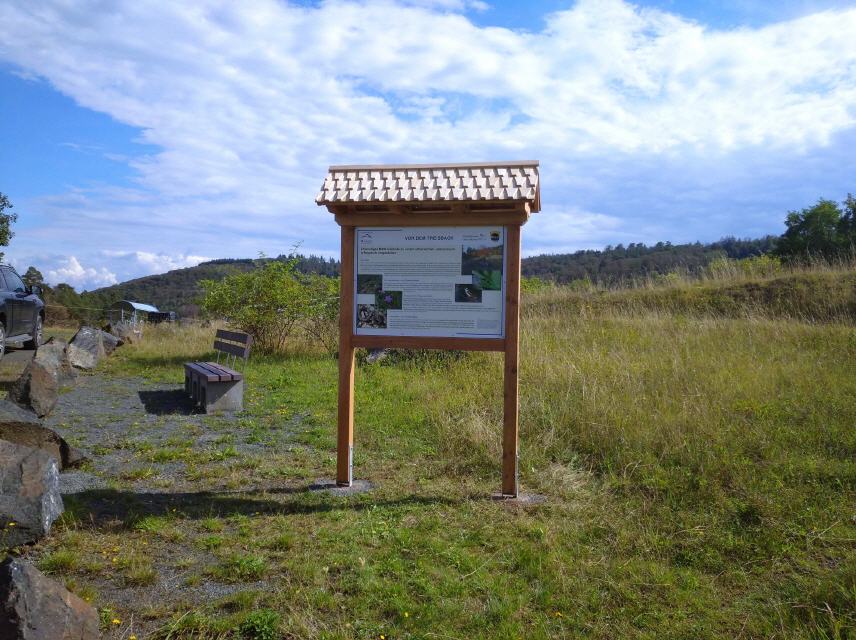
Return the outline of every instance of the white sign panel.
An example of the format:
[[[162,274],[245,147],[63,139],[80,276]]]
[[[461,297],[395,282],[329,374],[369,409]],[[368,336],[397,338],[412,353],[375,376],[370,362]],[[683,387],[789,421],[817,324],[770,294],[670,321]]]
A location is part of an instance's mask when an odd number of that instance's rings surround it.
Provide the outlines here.
[[[505,234],[503,226],[463,227],[357,228],[355,240],[355,335],[504,338]]]

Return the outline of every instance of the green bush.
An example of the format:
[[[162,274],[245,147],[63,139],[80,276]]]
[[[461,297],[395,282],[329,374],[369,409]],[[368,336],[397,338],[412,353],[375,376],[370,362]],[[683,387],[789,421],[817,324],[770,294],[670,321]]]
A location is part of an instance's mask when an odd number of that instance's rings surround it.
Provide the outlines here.
[[[340,279],[323,276],[314,275],[304,277],[308,293],[308,303],[303,322],[303,327],[307,335],[321,345],[327,351],[331,353],[336,352],[338,345],[338,332]]]
[[[260,609],[249,614],[240,627],[240,631],[242,636],[251,640],[275,640],[281,637],[278,630],[280,622],[280,616],[276,612],[269,609]]]
[[[732,279],[739,276],[751,278],[761,278],[777,276],[784,273],[784,266],[781,258],[770,254],[764,254],[736,260],[722,256],[713,260],[706,267],[706,275],[713,279],[723,280]]]
[[[521,278],[520,285],[521,291],[525,293],[532,293],[542,291],[550,287],[551,283],[539,277],[534,277],[522,276]]]
[[[204,292],[202,308],[210,315],[224,318],[230,325],[253,336],[255,346],[259,351],[269,353],[283,350],[287,337],[298,327],[330,351],[335,344],[336,319],[338,315],[338,280],[322,276],[300,274],[296,268],[297,259],[286,261],[268,261],[259,268],[250,272],[233,274],[219,281],[204,280],[200,283]]]

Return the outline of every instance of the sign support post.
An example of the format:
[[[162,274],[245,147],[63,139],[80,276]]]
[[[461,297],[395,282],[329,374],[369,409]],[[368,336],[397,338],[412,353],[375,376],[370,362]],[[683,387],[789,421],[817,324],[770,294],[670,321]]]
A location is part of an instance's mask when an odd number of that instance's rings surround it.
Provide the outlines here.
[[[341,269],[338,367],[339,371],[338,384],[337,464],[337,486],[351,486],[353,479],[354,378],[355,358],[352,342],[354,297],[354,255],[355,235],[353,226],[341,226]]]
[[[521,229],[519,225],[506,225],[507,259],[506,263],[505,324],[503,433],[502,452],[502,496],[518,497],[518,424],[519,404],[518,381],[519,337],[519,307],[521,262],[520,255],[520,235]]]
[[[521,228],[532,212],[541,209],[537,161],[516,162],[444,165],[346,166],[331,167],[316,203],[327,207],[341,227],[341,271],[338,370],[337,453],[336,485],[352,487],[353,471],[355,348],[457,349],[502,352],[504,356],[501,497],[519,498],[518,442],[519,438],[519,342],[521,259]]]

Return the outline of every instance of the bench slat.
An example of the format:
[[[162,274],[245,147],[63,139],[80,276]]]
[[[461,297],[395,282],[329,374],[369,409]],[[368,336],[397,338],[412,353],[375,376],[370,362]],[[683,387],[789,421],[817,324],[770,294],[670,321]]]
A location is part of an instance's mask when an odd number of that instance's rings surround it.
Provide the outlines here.
[[[241,346],[228,343],[217,340],[214,341],[214,349],[221,352],[230,354],[238,357],[245,358],[249,351],[249,346]]]
[[[209,382],[219,381],[220,377],[219,373],[215,373],[206,367],[204,367],[202,363],[186,363],[185,368],[195,375],[203,377]]]
[[[232,378],[226,374],[218,369],[213,363],[205,362],[199,362],[197,364],[209,371],[213,375],[215,376],[215,381],[228,381]]]
[[[220,329],[216,333],[216,338],[240,343],[249,346],[251,343],[252,338],[249,334]]]
[[[202,375],[208,376],[211,373],[206,369],[201,367],[196,363],[191,362],[185,364],[185,368],[186,372],[197,376]]]
[[[242,374],[230,368],[218,363],[212,362],[206,362],[201,364],[203,364],[220,376],[220,381],[233,381],[242,380],[243,378]]]
[[[243,376],[241,373],[214,362],[196,362],[192,363],[185,363],[185,370],[190,372],[196,375],[205,377],[207,382],[215,382],[219,381],[226,382],[243,380]]]

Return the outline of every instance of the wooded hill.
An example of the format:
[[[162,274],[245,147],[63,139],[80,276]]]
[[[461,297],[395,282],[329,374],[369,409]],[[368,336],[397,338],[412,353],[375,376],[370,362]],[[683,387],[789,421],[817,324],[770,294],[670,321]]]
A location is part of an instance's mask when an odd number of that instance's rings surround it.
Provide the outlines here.
[[[727,238],[711,243],[674,244],[661,242],[651,246],[639,243],[606,247],[602,250],[584,250],[568,254],[551,254],[523,258],[523,275],[563,283],[583,280],[610,285],[615,285],[658,274],[666,274],[677,270],[695,273],[716,258],[726,257],[740,259],[769,252],[778,240],[774,235],[759,239],[745,239]],[[196,266],[143,277],[80,294],[61,284],[49,294],[53,303],[64,305],[77,317],[96,315],[98,309],[105,309],[118,300],[126,299],[152,304],[165,311],[175,311],[181,316],[195,316],[198,312],[197,302],[201,293],[200,280],[220,280],[228,275],[252,270],[271,260],[288,260],[291,256],[281,255],[275,258],[245,259],[220,259],[201,263]],[[339,263],[335,259],[316,256],[298,256],[298,271],[338,277]]]
[[[163,311],[176,311],[180,317],[198,316],[197,302],[202,292],[200,282],[204,280],[221,280],[229,275],[250,271],[271,260],[289,260],[289,256],[279,256],[275,258],[245,259],[221,259],[205,262],[193,267],[172,270],[166,273],[147,276],[78,294],[70,286],[61,284],[46,291],[46,301],[49,306],[48,312],[58,324],[80,321],[97,322],[103,311],[119,300],[130,300],[154,305]],[[338,261],[315,256],[298,256],[297,269],[305,273],[315,273],[331,276],[339,275]]]
[[[660,242],[650,247],[642,243],[631,243],[627,245],[608,246],[602,250],[584,250],[569,254],[549,254],[524,258],[522,266],[523,275],[563,283],[587,279],[595,283],[615,285],[658,274],[664,274],[679,270],[695,273],[716,258],[741,259],[766,253],[773,249],[778,238],[774,235],[758,239],[738,239],[731,236],[709,244],[699,243],[673,245],[669,242]]]

